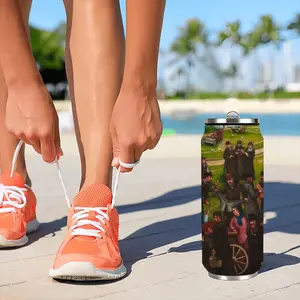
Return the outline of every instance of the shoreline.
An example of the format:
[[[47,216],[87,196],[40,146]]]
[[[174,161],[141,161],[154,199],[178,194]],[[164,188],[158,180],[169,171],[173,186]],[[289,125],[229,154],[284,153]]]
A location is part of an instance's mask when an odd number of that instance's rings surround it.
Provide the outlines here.
[[[166,160],[171,159],[199,159],[199,166],[195,166],[195,168],[200,168],[201,150],[201,139],[202,135],[178,135],[174,136],[166,136],[161,138],[160,141],[155,149],[147,151],[143,154],[143,158],[150,159],[162,159]],[[300,152],[296,150],[300,148],[300,137],[286,136],[264,136],[264,160],[266,165],[285,166],[293,167],[298,169],[299,177],[300,175]],[[66,156],[74,156],[79,157],[75,135],[70,133],[65,133],[61,135],[62,147]],[[30,155],[36,155],[32,147],[28,147],[26,152]],[[293,151],[289,151],[288,157],[284,160],[284,155],[287,151],[287,144],[290,149],[294,149]]]
[[[162,113],[167,114],[171,114],[177,111],[186,111],[205,114],[206,113],[223,113],[225,114],[230,111],[236,111],[240,113],[261,113],[272,114],[277,113],[281,114],[286,113],[300,113],[300,100],[248,100],[228,99],[226,100],[190,100],[184,101],[180,100],[170,101],[160,101],[160,106]]]
[[[226,100],[159,100],[160,109],[162,114],[180,113],[185,112],[189,114],[223,113],[227,113],[229,111],[237,111],[240,113],[253,113],[276,114],[274,113],[283,114],[291,114],[300,113],[300,99],[265,100],[240,100],[231,98]],[[71,111],[71,101],[67,100],[53,101],[58,112]]]

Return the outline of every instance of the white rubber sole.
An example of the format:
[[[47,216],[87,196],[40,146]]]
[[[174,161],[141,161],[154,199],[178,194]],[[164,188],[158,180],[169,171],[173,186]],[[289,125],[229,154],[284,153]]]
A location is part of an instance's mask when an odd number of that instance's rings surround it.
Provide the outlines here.
[[[0,235],[0,248],[6,248],[19,247],[23,246],[28,243],[29,240],[27,236],[26,235],[21,238],[17,240],[7,240],[4,236]],[[27,231],[27,234],[31,233],[37,230],[39,226],[39,223],[36,219],[28,223],[26,233]]]
[[[112,270],[103,270],[95,268],[93,264],[89,262],[69,262],[57,269],[52,268],[49,272],[49,276],[55,279],[67,280],[78,281],[93,281],[112,280],[116,280],[125,276],[127,272],[126,267],[122,264],[118,269]]]

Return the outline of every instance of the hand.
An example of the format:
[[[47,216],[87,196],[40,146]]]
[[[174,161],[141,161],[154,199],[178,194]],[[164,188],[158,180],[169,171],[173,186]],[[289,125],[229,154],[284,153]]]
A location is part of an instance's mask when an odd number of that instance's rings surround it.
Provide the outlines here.
[[[19,139],[28,144],[32,145],[36,152],[42,155],[44,161],[50,163],[64,154],[60,146],[60,140],[58,118],[53,102],[46,88],[43,84],[33,83],[21,86],[10,86],[8,89],[8,96],[6,110],[6,118],[5,118],[7,129]]]
[[[116,102],[113,112],[111,122],[111,134],[112,138],[114,159],[112,163],[112,167],[119,167],[119,160],[125,163],[133,163],[139,160],[143,152],[148,149],[152,149],[157,145],[162,133],[162,125],[160,117],[160,112],[155,90],[151,94],[145,93],[142,89],[129,87],[129,89],[122,89]],[[133,169],[128,169],[121,166],[120,169],[121,172],[129,172]]]

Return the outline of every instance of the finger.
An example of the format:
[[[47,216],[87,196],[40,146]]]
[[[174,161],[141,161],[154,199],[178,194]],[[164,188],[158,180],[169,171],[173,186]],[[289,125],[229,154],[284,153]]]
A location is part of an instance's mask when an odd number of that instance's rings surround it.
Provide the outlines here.
[[[113,156],[112,165],[111,163],[112,167],[114,167],[119,168],[120,164],[119,166],[120,149],[118,145],[118,143],[115,139],[115,141],[113,141]]]
[[[41,154],[41,146],[39,140],[33,139],[29,139],[29,142],[30,144],[34,149],[37,153]]]
[[[54,140],[56,151],[56,152],[57,157],[60,157],[64,155],[63,151],[61,147],[61,143],[59,127],[59,120],[57,115],[55,116],[54,131]]]
[[[23,141],[25,144],[30,145],[31,145],[38,154],[41,154],[41,149],[40,144],[38,140],[32,138],[28,138],[23,134],[22,133],[19,137],[19,139]]]
[[[144,153],[145,149],[141,148],[139,148],[135,147],[134,152],[134,162],[136,162],[140,160],[143,153]]]
[[[40,141],[41,147],[41,153],[44,161],[48,163],[51,163],[55,161],[56,157],[56,150],[53,136],[51,135],[41,139]]]
[[[130,147],[122,147],[119,156],[120,161],[127,164],[131,164],[135,163],[134,151],[134,147],[132,146],[128,146]],[[120,166],[120,172],[122,173],[131,172],[132,170],[132,168],[126,168],[122,166]]]
[[[154,149],[156,147],[160,139],[161,138],[156,137],[154,138],[152,138],[147,145],[147,148],[145,148],[151,150]]]
[[[31,145],[30,141],[28,140],[24,134],[19,134],[15,136],[20,140],[22,140],[25,144],[30,145]]]

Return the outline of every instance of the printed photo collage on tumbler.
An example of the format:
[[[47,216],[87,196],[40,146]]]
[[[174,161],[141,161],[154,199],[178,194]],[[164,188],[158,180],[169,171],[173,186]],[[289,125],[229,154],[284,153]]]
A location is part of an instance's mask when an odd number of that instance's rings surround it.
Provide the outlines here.
[[[201,141],[202,211],[202,250],[203,264],[209,273],[222,276],[238,276],[255,274],[260,268],[263,261],[263,215],[264,193],[264,142],[258,124],[206,124],[204,133]]]

